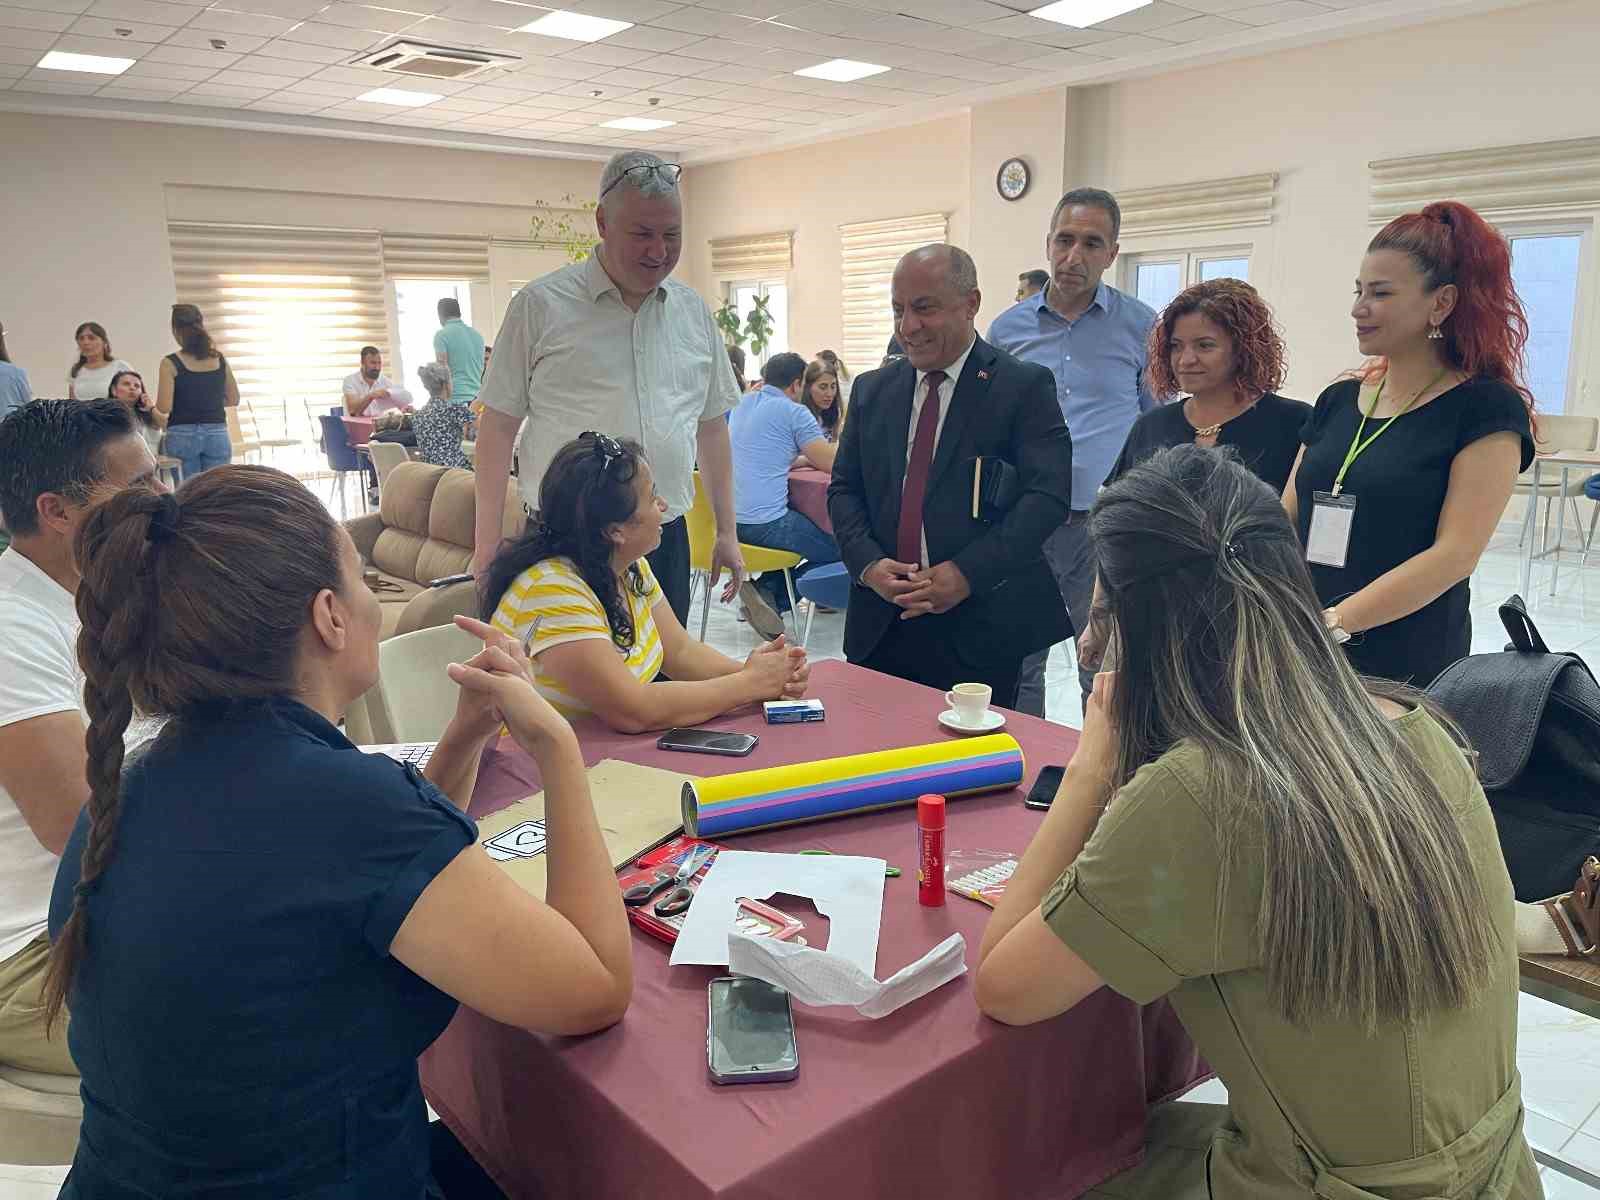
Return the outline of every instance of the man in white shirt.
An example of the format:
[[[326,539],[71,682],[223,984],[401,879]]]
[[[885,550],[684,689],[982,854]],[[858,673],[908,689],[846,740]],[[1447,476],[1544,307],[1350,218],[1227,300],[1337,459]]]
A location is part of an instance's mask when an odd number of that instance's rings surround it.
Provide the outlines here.
[[[383,372],[382,354],[378,348],[370,345],[362,348],[360,354],[361,369],[345,378],[343,385],[343,399],[346,412],[352,417],[377,416],[393,411],[412,411],[411,395],[403,389],[397,389]]]
[[[61,852],[89,794],[85,761],[85,717],[81,710],[82,677],[75,654],[79,625],[73,597],[80,578],[73,559],[73,538],[92,507],[126,486],[161,488],[156,465],[127,408],[118,401],[41,400],[11,413],[0,425],[0,512],[13,540],[0,557],[0,1062],[22,1069],[75,1075],[63,1021],[47,1039],[41,1015],[41,996],[49,955],[46,927],[49,900]]]
[[[667,510],[661,545],[648,559],[676,615],[688,620],[689,556],[685,514],[693,503],[696,462],[714,513],[717,531],[711,566],[714,583],[725,567],[731,576],[722,598],[731,599],[744,575],[734,514],[731,447],[725,414],[739,402],[724,343],[704,301],[691,287],[670,278],[681,252],[683,219],[678,166],[645,152],[629,151],[613,156],[601,175],[596,218],[601,240],[589,259],[532,281],[513,298],[505,316],[479,397],[484,405],[474,452],[477,505],[474,571],[482,575],[500,542],[513,442],[522,426],[518,454],[521,497],[530,513],[539,509],[538,489],[549,462],[561,447],[589,430],[641,443]]]

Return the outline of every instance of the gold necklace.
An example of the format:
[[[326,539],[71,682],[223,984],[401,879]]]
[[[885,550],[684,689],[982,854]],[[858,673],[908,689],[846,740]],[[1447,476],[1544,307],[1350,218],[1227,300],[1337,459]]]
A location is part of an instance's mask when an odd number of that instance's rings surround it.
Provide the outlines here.
[[[1253,403],[1240,411],[1213,424],[1203,427],[1195,426],[1190,422],[1194,430],[1194,440],[1198,441],[1207,438],[1214,438],[1219,436],[1224,425],[1254,407]],[[1188,420],[1188,415],[1185,411],[1185,419]]]

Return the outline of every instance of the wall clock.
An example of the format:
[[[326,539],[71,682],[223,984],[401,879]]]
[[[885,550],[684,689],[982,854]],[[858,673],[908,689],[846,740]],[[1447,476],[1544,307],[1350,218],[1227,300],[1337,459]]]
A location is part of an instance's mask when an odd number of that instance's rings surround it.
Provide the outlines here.
[[[1013,157],[1002,163],[996,176],[996,187],[1000,196],[1007,201],[1014,201],[1023,197],[1028,190],[1031,180],[1031,171],[1022,158]]]

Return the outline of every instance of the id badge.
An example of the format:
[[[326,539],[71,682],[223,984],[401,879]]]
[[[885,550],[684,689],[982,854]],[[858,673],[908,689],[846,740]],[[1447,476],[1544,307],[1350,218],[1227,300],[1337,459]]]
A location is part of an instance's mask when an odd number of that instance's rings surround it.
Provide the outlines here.
[[[1309,563],[1337,568],[1345,568],[1357,497],[1348,494],[1334,495],[1330,492],[1316,491],[1313,496],[1313,506],[1306,548],[1306,558]]]

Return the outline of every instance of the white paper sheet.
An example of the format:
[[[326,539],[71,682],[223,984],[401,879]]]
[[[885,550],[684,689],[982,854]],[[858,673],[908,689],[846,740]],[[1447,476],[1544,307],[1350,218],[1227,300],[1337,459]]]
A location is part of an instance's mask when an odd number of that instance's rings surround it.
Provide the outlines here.
[[[785,989],[795,1001],[812,1006],[848,1005],[869,1018],[881,1018],[966,973],[964,936],[954,933],[915,962],[881,982],[830,952],[735,932],[728,938],[728,966],[732,973],[756,977]]]
[[[777,893],[807,897],[830,922],[827,953],[853,965],[870,977],[875,975],[886,865],[884,859],[852,856],[779,854],[722,850],[699,886],[671,954],[670,965],[725,965],[728,961],[729,934],[735,931],[740,897],[766,902]]]

